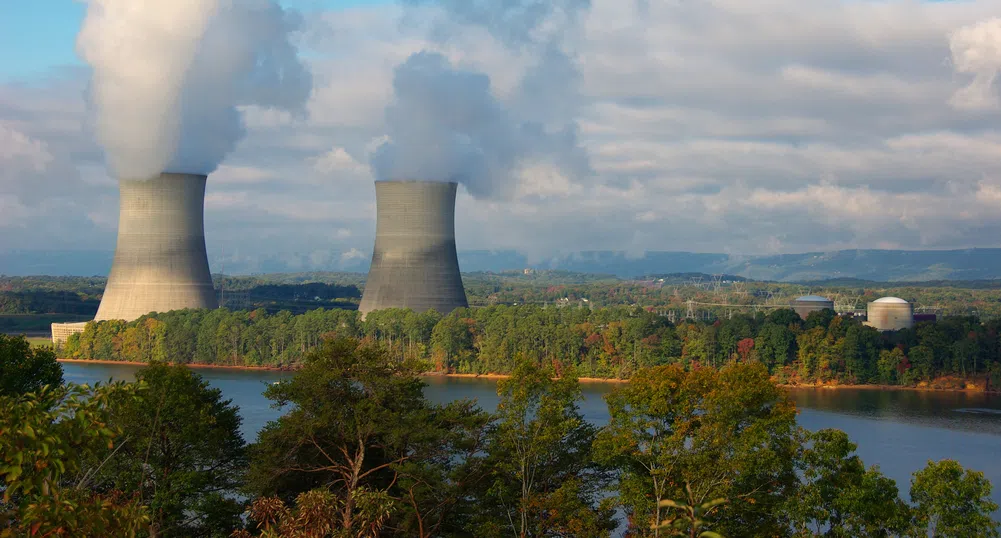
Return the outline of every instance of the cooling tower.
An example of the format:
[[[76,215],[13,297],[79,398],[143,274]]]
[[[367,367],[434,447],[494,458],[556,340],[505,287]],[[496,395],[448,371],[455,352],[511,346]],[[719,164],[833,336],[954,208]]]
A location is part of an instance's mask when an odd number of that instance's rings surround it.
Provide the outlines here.
[[[377,229],[372,261],[359,309],[363,317],[370,311],[388,308],[409,308],[417,312],[433,309],[445,315],[456,308],[468,306],[460,275],[455,245],[454,214],[457,183],[418,181],[376,181]]]
[[[95,320],[119,319],[130,321],[148,313],[190,308],[217,308],[217,303],[207,260],[204,234],[203,211],[206,176],[165,173],[148,180],[120,180],[120,210],[117,245],[113,264]]]

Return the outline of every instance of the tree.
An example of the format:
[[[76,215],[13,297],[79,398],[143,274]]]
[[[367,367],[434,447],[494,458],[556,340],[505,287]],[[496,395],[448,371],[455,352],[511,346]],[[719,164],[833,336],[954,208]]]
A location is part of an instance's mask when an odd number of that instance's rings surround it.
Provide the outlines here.
[[[787,363],[793,350],[796,340],[795,336],[787,325],[780,325],[773,323],[765,323],[760,329],[754,345],[759,359],[773,372]]]
[[[233,529],[243,508],[231,495],[239,488],[246,461],[244,442],[240,432],[241,419],[236,406],[222,397],[221,391],[210,387],[202,377],[186,367],[154,363],[136,371],[136,379],[146,387],[140,398],[112,398],[109,423],[121,431],[128,442],[104,467],[96,481],[102,487],[136,493],[141,502],[150,507],[151,522],[149,532],[151,536],[208,536]]]
[[[903,376],[901,371],[907,362],[907,358],[900,347],[895,347],[892,351],[884,350],[880,351],[878,363],[879,382],[883,384],[890,385],[899,384]]]
[[[709,530],[703,530],[707,525],[704,517],[712,513],[715,508],[725,503],[726,499],[721,498],[708,501],[701,504],[694,504],[694,497],[690,487],[687,483],[685,489],[687,502],[679,502],[669,499],[658,502],[658,508],[669,508],[675,511],[673,516],[668,516],[663,523],[652,525],[651,528],[655,530],[674,531],[673,534],[695,538],[724,538],[719,534]]]
[[[845,538],[859,536],[880,537],[897,536],[910,528],[910,510],[899,498],[896,483],[881,474],[876,467],[867,469],[855,452],[857,447],[843,431],[826,429],[806,435],[805,443],[797,459],[801,482],[796,494],[790,497],[786,507],[797,536],[823,536]]]
[[[258,496],[275,497],[289,503],[300,494],[314,490],[330,492],[337,507],[335,527],[347,535],[355,535],[370,522],[368,507],[379,505],[389,512],[383,522],[384,528],[404,536],[444,535],[450,527],[464,524],[470,498],[466,491],[476,479],[475,456],[488,417],[466,400],[437,406],[425,400],[417,363],[391,361],[384,348],[360,344],[350,339],[325,340],[319,349],[307,356],[303,367],[294,377],[267,388],[265,395],[280,407],[293,406],[287,414],[264,427],[252,449],[247,489]]]
[[[135,498],[116,490],[92,491],[90,482],[96,471],[128,443],[110,422],[110,399],[134,397],[139,387],[135,385],[114,384],[92,388],[85,386],[46,386],[35,392],[17,396],[0,396],[0,537],[33,536],[136,536],[148,521],[147,509]]]
[[[600,459],[619,468],[619,500],[630,519],[630,531],[636,536],[663,536],[656,528],[666,517],[660,503],[666,499],[687,499],[688,506],[697,506],[722,497],[729,502],[704,515],[714,530],[726,535],[741,536],[751,527],[763,535],[782,534],[786,528],[780,508],[784,498],[793,494],[796,481],[793,463],[798,445],[794,403],[770,380],[766,369],[761,363],[739,363],[717,371],[705,368],[688,372],[675,365],[640,370],[627,384],[617,388],[607,396],[610,420],[596,440],[596,452]],[[681,488],[689,483],[692,495]]]
[[[0,395],[18,395],[37,391],[46,385],[59,385],[63,384],[62,367],[57,361],[54,353],[51,348],[32,348],[25,336],[10,336],[0,333]]]
[[[607,502],[599,503],[599,494],[608,482],[608,473],[593,461],[591,451],[596,428],[584,420],[577,406],[581,393],[579,384],[572,370],[557,380],[551,379],[551,371],[536,366],[528,361],[520,360],[511,377],[499,383],[498,390],[501,400],[498,406],[497,421],[489,436],[485,462],[491,473],[489,488],[484,492],[478,505],[481,511],[475,527],[479,536],[555,537],[559,536],[606,537],[615,526],[612,510]]]
[[[232,533],[230,538],[249,538],[256,535],[262,538],[365,538],[378,535],[383,528],[391,509],[391,503],[382,495],[359,495],[356,499],[355,533],[344,529],[338,524],[342,508],[339,498],[329,491],[321,489],[299,494],[296,498],[293,506],[288,506],[279,497],[265,497],[254,500],[247,511],[250,520],[256,524],[250,529],[242,529]]]
[[[913,503],[916,523],[915,536],[932,536],[938,538],[956,538],[965,537],[998,538],[1000,525],[990,516],[999,506],[990,499],[991,485],[981,472],[965,470],[960,464],[952,460],[942,460],[938,462],[929,461],[924,469],[915,473],[911,482],[910,496]]]

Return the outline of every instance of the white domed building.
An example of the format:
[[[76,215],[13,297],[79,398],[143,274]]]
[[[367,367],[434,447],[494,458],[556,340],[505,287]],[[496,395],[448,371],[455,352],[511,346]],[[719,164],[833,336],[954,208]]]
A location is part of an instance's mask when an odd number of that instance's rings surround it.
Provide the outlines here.
[[[913,327],[914,323],[913,306],[905,300],[895,297],[883,297],[868,304],[866,325],[871,326],[880,331],[892,331],[906,329]]]

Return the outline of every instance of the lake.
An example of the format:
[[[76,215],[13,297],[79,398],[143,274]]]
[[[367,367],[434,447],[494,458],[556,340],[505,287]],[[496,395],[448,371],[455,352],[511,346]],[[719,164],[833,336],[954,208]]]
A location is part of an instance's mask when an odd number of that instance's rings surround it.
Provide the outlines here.
[[[810,389],[789,390],[799,409],[799,424],[810,430],[833,428],[844,430],[859,447],[858,454],[867,465],[878,465],[884,474],[897,481],[902,494],[906,499],[911,473],[924,467],[928,460],[955,459],[965,467],[984,472],[994,485],[993,499],[1001,505],[1001,395],[980,393],[861,389]],[[200,368],[196,371],[241,409],[243,436],[253,442],[258,431],[270,420],[281,415],[261,394],[267,385],[291,374],[279,372]],[[431,401],[444,402],[465,398],[476,399],[485,410],[494,410],[498,402],[495,381],[485,379],[428,377],[426,395]],[[92,383],[111,379],[131,381],[138,366],[130,365],[63,363],[64,377],[70,383]],[[602,396],[614,388],[614,384],[584,383],[581,410],[586,419],[600,426],[607,422],[608,416]]]

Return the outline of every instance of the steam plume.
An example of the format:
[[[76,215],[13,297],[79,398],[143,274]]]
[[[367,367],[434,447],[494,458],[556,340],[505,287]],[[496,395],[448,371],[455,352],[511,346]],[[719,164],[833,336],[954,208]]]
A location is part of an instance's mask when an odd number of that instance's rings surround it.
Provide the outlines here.
[[[973,75],[973,80],[965,87],[955,92],[949,102],[956,108],[972,110],[985,110],[1001,108],[1001,96],[995,84],[1001,71],[1001,18],[994,18],[961,28],[950,35],[950,45],[953,65],[956,72]]]
[[[578,23],[581,11],[589,7],[589,0],[437,0],[446,18],[440,21],[434,36],[445,43],[463,26],[481,26],[508,48],[529,58],[531,66],[521,79],[520,86],[508,100],[501,100],[494,94],[488,74],[455,66],[442,53],[427,51],[416,53],[395,69],[394,99],[386,110],[387,140],[372,155],[372,166],[378,180],[413,178],[462,182],[474,197],[510,196],[517,170],[530,163],[543,162],[557,168],[572,178],[590,174],[587,153],[578,143],[576,117],[579,107],[579,73],[573,57],[565,50],[566,40]],[[406,0],[411,4],[422,4],[434,0]]]
[[[106,152],[110,168],[119,178],[145,179],[165,171],[208,174],[213,171],[246,133],[238,106],[254,105],[282,109],[302,115],[312,87],[311,75],[300,62],[289,36],[300,25],[300,18],[270,0],[172,0],[154,3],[132,0],[89,0],[87,15],[77,41],[78,53],[94,70],[89,93],[95,113],[97,135]]]

